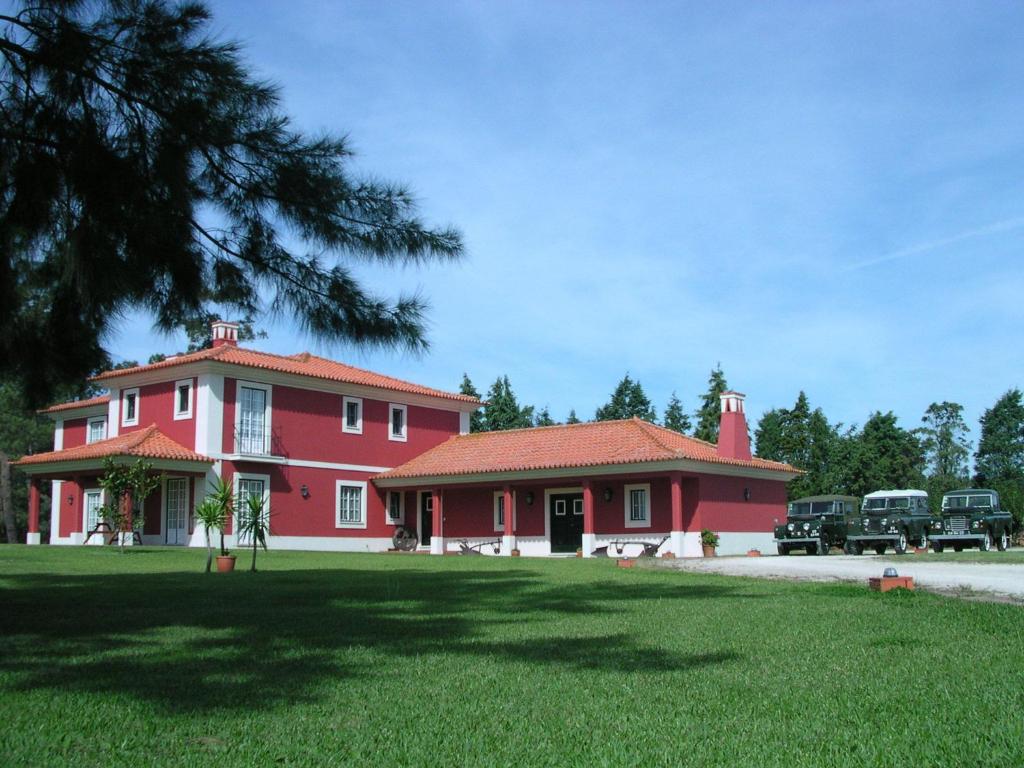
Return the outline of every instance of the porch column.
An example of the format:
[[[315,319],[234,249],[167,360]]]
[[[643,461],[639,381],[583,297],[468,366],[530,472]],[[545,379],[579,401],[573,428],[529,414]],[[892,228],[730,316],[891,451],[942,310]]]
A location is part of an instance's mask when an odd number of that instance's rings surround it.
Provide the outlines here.
[[[513,549],[516,547],[514,522],[515,514],[512,491],[510,486],[506,485],[503,488],[504,523],[504,534],[502,546],[502,554],[510,556]]]
[[[695,501],[692,512],[688,517],[684,515],[683,524],[683,532],[684,530],[682,553],[684,557],[702,557],[702,550],[700,538],[702,523],[699,505],[700,495],[698,491]],[[696,482],[699,484],[699,478]]]
[[[121,500],[122,508],[123,523],[119,534],[119,543],[123,545],[134,545],[133,526],[133,495],[131,490],[127,490]]]
[[[445,542],[443,536],[443,509],[442,492],[438,489],[432,490],[432,520],[431,545],[431,554],[436,555],[443,555],[445,552]]]
[[[28,528],[26,544],[31,545],[39,545],[41,542],[41,536],[39,531],[40,501],[41,496],[40,481],[35,478],[30,479],[28,506]]]
[[[591,557],[596,546],[595,523],[594,502],[592,481],[588,480],[584,480],[582,484],[583,494],[583,522],[582,549],[583,557]]]
[[[684,553],[684,532],[683,509],[682,472],[671,472],[670,477],[671,505],[671,519],[670,548],[675,557],[682,557]]]

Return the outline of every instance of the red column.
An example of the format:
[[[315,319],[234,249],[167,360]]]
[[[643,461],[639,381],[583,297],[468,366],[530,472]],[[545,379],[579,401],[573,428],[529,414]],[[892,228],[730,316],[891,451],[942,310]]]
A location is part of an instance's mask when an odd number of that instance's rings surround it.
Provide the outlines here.
[[[442,492],[439,488],[432,491],[432,521],[431,552],[434,554],[443,554],[445,549],[443,534],[443,505]]]
[[[595,519],[594,506],[593,487],[590,480],[585,480],[582,485],[583,489],[583,516],[584,534],[595,534]]]
[[[671,492],[671,531],[683,531],[683,507],[682,476],[682,472],[674,472],[670,474]]]
[[[512,491],[510,486],[506,485],[503,489],[503,499],[505,523],[505,535],[510,536],[514,535],[514,512]]]
[[[28,502],[28,534],[39,534],[40,503],[41,491],[39,479],[32,478],[30,482]]]

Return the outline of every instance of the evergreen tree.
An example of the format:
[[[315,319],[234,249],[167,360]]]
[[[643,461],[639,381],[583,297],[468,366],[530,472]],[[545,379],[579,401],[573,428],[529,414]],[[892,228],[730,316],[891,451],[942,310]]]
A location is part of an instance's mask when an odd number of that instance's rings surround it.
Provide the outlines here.
[[[571,409],[565,424],[576,424],[581,423],[579,418],[577,416],[575,409]]]
[[[663,424],[667,428],[683,434],[689,433],[692,429],[692,424],[688,415],[684,410],[680,400],[674,390],[665,409]]]
[[[481,409],[474,410],[470,417],[470,432],[473,433],[484,431],[484,417]],[[480,399],[480,394],[475,388],[468,376],[468,374],[464,372],[462,381],[459,390],[461,394]]]
[[[1024,481],[1024,407],[1021,390],[1014,388],[1005,393],[991,408],[987,409],[981,418],[981,433],[976,457],[976,471],[978,482],[983,485],[991,485],[998,481]]]
[[[1005,393],[981,418],[981,434],[975,460],[976,482],[979,486],[992,488],[999,492],[1002,507],[1013,514],[1019,527],[1024,523],[1024,407],[1021,390],[1014,388]]]
[[[857,436],[847,472],[847,490],[852,495],[862,496],[873,491],[885,489],[920,488],[924,483],[925,458],[921,443],[915,435],[899,426],[895,414],[875,412],[868,420]]]
[[[806,472],[791,482],[786,486],[791,499],[814,495],[836,492],[832,463],[832,455],[837,437],[837,429],[831,426],[820,408],[812,411],[805,393],[801,391],[792,409],[773,409],[764,413],[755,430],[757,456],[789,463]]]
[[[509,379],[507,375],[497,379],[491,387],[487,395],[487,402],[483,410],[483,431],[497,431],[528,427],[533,426],[533,406],[520,406],[511,387]]]
[[[696,426],[693,437],[713,443],[717,443],[721,416],[721,408],[720,395],[729,389],[723,372],[719,363],[710,373],[707,392],[700,397],[701,405],[695,413]]]
[[[220,319],[218,314],[211,312],[201,312],[196,316],[186,319],[183,323],[183,327],[189,342],[186,352],[193,352],[212,347],[213,342],[212,333],[212,323]],[[242,342],[268,338],[266,331],[255,329],[255,321],[251,314],[238,321],[237,341]]]
[[[534,425],[540,427],[557,425],[550,415],[548,407],[544,406],[537,415],[534,421]]]
[[[597,421],[628,419],[635,417],[651,422],[656,421],[656,413],[652,404],[643,389],[639,381],[633,381],[627,373],[612,393],[610,401],[597,409],[595,417]]]
[[[941,507],[941,499],[944,493],[967,485],[969,475],[968,462],[970,455],[970,445],[967,426],[963,419],[963,408],[959,403],[943,402],[930,404],[922,418],[924,425],[916,431],[924,451],[927,471],[926,486],[932,511],[938,513]]]
[[[59,385],[84,380],[103,353],[102,342],[111,322],[133,310],[149,311],[160,330],[170,330],[217,308],[245,317],[284,312],[320,341],[425,348],[424,303],[418,296],[379,297],[364,290],[351,267],[368,261],[386,265],[456,259],[464,252],[461,235],[452,228],[430,229],[418,219],[414,198],[402,187],[352,176],[350,148],[345,138],[304,135],[284,115],[277,90],[249,74],[236,44],[215,41],[209,12],[200,2],[172,3],[167,0],[66,0],[29,3],[0,17],[0,319],[0,372],[19,381],[31,404],[48,402]]]

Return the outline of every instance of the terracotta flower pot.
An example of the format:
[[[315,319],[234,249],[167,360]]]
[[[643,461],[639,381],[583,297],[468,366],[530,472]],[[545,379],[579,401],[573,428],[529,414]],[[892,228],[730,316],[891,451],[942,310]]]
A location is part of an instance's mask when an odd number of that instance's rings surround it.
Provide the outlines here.
[[[513,548],[510,553],[512,557],[519,557],[520,555],[520,550],[516,548]]]
[[[237,556],[231,555],[225,556],[217,556],[216,559],[218,572],[230,572],[234,570],[236,557]]]
[[[703,554],[704,557],[716,557],[716,547],[712,545],[702,544]]]

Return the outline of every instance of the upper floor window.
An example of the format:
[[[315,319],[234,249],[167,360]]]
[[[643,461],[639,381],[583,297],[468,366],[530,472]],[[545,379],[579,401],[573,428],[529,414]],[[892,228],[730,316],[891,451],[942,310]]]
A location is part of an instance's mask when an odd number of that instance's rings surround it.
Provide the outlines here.
[[[236,449],[239,454],[263,455],[269,452],[270,404],[270,387],[267,385],[239,382],[238,387],[236,422]]]
[[[88,419],[87,426],[86,440],[87,444],[96,442],[106,438],[106,417],[96,417]]]
[[[362,434],[362,418],[363,402],[361,398],[343,396],[343,431],[347,433]]]
[[[389,439],[397,441],[407,441],[407,406],[393,403],[389,405]]]
[[[336,480],[336,528],[366,528],[366,482],[359,481]]]
[[[638,484],[636,485],[625,485],[624,490],[625,516],[625,527],[630,528],[651,527],[650,506],[650,484]]]
[[[174,410],[174,420],[180,420],[189,419],[192,417],[193,387],[192,379],[176,381],[174,397],[175,401]]]
[[[131,426],[138,425],[139,421],[139,389],[137,388],[123,390],[121,394],[121,422],[123,426]]]

